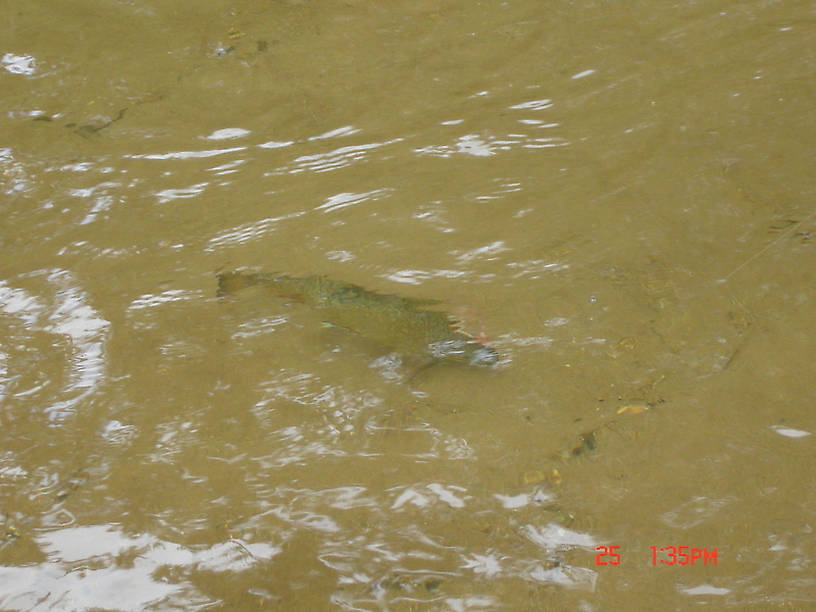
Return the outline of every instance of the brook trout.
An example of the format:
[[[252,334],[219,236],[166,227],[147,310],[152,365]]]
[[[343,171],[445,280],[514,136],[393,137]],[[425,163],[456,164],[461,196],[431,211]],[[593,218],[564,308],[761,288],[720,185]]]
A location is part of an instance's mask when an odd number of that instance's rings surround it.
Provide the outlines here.
[[[369,291],[357,285],[331,280],[324,276],[293,277],[262,273],[225,272],[218,275],[218,296],[227,296],[249,286],[261,286],[270,290],[275,296],[292,298],[307,305],[319,313],[323,321],[327,324],[348,329],[393,350],[411,356],[420,356],[435,362],[456,362],[474,366],[490,366],[497,363],[499,356],[495,349],[462,331],[457,320],[445,312],[428,308],[440,301],[409,298]]]

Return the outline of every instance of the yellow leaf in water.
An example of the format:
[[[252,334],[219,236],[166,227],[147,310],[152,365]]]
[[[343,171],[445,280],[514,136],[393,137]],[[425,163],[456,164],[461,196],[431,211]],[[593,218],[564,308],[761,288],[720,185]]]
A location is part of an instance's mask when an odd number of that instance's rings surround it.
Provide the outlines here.
[[[649,406],[645,404],[631,404],[621,408],[617,410],[617,415],[628,414],[639,414],[649,410]]]

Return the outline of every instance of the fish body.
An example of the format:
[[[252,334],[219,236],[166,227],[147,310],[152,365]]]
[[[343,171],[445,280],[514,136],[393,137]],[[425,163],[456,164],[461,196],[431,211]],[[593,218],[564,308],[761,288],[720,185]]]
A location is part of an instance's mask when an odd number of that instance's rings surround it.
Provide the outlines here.
[[[351,330],[384,346],[411,356],[424,356],[433,362],[444,361],[483,366],[494,365],[498,360],[498,354],[494,348],[484,344],[459,329],[456,320],[443,311],[431,309],[440,301],[410,298],[373,292],[357,285],[332,280],[324,276],[295,277],[262,273],[227,272],[218,275],[218,296],[226,296],[249,286],[261,286],[280,297],[287,297],[302,302],[317,312],[326,324]]]

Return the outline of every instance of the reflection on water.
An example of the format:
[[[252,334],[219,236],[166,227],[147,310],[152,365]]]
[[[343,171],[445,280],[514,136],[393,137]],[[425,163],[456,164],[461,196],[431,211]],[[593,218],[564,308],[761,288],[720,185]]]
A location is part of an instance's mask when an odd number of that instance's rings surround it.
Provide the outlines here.
[[[390,145],[402,141],[402,139],[395,139],[390,141],[379,143],[370,143],[352,146],[346,146],[324,153],[302,156],[294,159],[291,166],[273,171],[270,175],[284,173],[295,174],[305,171],[326,172],[347,167],[354,163],[363,162],[367,159],[369,151]]]
[[[275,609],[446,610],[640,609],[646,600],[674,607],[803,607],[813,602],[814,396],[813,284],[815,215],[812,167],[814,69],[806,8],[757,2],[713,8],[695,3],[637,5],[599,13],[595,4],[552,6],[518,0],[473,9],[473,3],[256,3],[240,1],[167,7],[144,1],[64,8],[30,3],[2,10],[7,34],[0,46],[4,142],[0,143],[0,539],[0,608],[11,610]],[[247,268],[299,278],[323,275],[377,292],[439,302],[469,337],[496,347],[502,359],[490,369],[448,363],[419,371],[405,351],[326,319],[299,296],[247,291],[237,299],[217,298],[218,273]],[[718,565],[652,567],[652,546],[719,549]],[[599,565],[598,546],[619,546],[620,566]]]
[[[235,539],[203,549],[192,549],[145,534],[131,537],[115,527],[96,525],[49,530],[37,538],[37,542],[50,561],[24,567],[0,567],[0,578],[4,584],[15,584],[17,594],[4,599],[4,606],[10,609],[63,609],[82,610],[94,608],[125,610],[143,610],[160,603],[164,609],[195,609],[208,603],[208,598],[189,581],[173,582],[161,578],[181,568],[195,567],[199,571],[225,572],[230,571],[243,571],[264,563],[280,553],[280,548],[264,543],[248,543]],[[43,601],[42,592],[48,593],[48,598]]]
[[[8,338],[18,337],[26,343],[12,347],[13,353],[6,355],[8,368],[16,374],[7,379],[8,390],[1,394],[12,399],[45,402],[40,408],[53,420],[62,420],[71,415],[78,404],[90,396],[103,381],[105,372],[105,347],[110,324],[89,304],[86,293],[74,286],[75,280],[68,271],[56,269],[43,275],[48,284],[46,296],[39,297],[0,281],[0,311],[8,316],[8,326],[5,330]],[[55,380],[64,379],[61,389],[47,389],[51,399],[41,393]],[[40,354],[33,359],[26,355],[40,344]],[[32,380],[37,381],[31,386],[27,386]],[[31,367],[41,370],[32,372]]]

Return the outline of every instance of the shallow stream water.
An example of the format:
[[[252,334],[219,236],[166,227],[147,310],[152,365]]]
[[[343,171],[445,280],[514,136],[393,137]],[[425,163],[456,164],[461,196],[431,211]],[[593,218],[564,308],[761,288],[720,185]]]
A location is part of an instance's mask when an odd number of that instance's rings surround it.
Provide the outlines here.
[[[816,604],[816,364],[816,187],[816,53],[813,4],[796,2],[395,2],[80,0],[66,4],[34,0],[0,9],[0,610],[497,610],[812,609]],[[501,356],[493,368],[439,364],[414,373],[410,357],[325,322],[306,304],[253,289],[217,298],[217,273],[232,270],[325,276],[386,294],[434,300]]]

